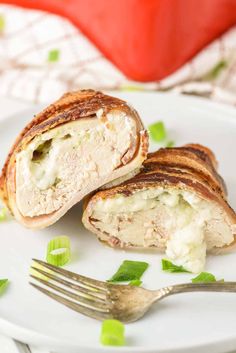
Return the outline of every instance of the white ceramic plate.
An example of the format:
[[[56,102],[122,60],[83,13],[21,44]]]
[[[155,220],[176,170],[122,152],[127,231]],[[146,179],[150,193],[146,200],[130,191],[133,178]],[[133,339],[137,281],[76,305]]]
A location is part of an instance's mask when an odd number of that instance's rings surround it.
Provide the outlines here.
[[[150,267],[143,277],[143,283],[146,288],[157,288],[170,284],[191,281],[191,274],[169,274],[162,272],[160,264],[162,256],[158,254],[143,253],[114,250],[99,243],[94,236],[84,229],[81,223],[81,206],[77,205],[56,224],[42,231],[33,231],[25,229],[13,220],[0,225],[0,278],[9,278],[11,282],[7,292],[0,299],[0,332],[29,343],[42,345],[59,352],[81,352],[85,353],[100,352],[136,352],[207,352],[216,353],[236,349],[236,294],[205,294],[201,293],[180,295],[168,298],[154,307],[152,311],[141,320],[126,327],[127,346],[120,348],[104,348],[99,344],[100,322],[85,317],[53,301],[28,285],[28,273],[32,257],[44,259],[47,242],[56,235],[67,234],[72,240],[73,258],[67,269],[99,279],[106,280],[115,272],[122,261],[127,259],[148,261]],[[164,121],[172,138],[180,145],[189,142],[198,142],[206,145],[213,149],[220,163],[220,171],[228,184],[231,206],[236,207],[235,151],[236,147],[236,110],[226,106],[212,103],[202,100],[165,94],[135,93],[118,94],[129,101],[139,112],[146,125],[159,119]],[[0,164],[2,164],[13,140],[20,130],[41,107],[36,107],[22,114],[0,119]],[[208,257],[206,270],[225,280],[236,280],[236,253],[217,257]]]

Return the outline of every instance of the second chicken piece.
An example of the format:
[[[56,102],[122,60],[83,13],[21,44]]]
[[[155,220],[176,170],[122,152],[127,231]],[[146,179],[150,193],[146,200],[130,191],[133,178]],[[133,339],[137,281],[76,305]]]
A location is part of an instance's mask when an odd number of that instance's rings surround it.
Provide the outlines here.
[[[206,251],[224,251],[231,248],[235,244],[236,224],[236,217],[235,213],[226,201],[226,188],[223,180],[216,171],[217,163],[214,154],[206,147],[195,144],[191,144],[178,148],[166,148],[150,154],[144,164],[143,170],[136,176],[115,187],[100,191],[86,200],[83,220],[84,226],[97,235],[100,240],[114,247],[127,248],[151,248],[164,251],[170,260],[190,271],[196,273],[204,270]]]

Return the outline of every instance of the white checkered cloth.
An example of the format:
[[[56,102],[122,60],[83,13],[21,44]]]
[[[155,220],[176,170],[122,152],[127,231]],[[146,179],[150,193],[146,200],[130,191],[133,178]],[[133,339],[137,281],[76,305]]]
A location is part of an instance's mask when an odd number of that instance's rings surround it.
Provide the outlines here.
[[[142,83],[131,81],[126,77],[111,63],[101,53],[79,30],[67,20],[58,16],[40,11],[29,10],[7,5],[0,5],[0,16],[4,19],[5,25],[0,37],[0,95],[27,100],[33,102],[42,102],[54,100],[66,91],[82,88],[134,90],[172,90],[176,92],[203,96],[236,105],[236,26],[230,30],[220,38],[216,40],[180,69],[170,76],[159,82]],[[59,60],[55,62],[48,62],[48,53],[55,49],[59,51]]]

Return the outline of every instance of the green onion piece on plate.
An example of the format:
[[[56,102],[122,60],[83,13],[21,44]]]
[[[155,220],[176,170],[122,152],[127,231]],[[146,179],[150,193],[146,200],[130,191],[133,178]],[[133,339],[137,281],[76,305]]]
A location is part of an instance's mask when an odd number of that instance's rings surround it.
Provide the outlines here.
[[[58,236],[50,241],[48,244],[47,249],[47,254],[46,258],[47,262],[53,265],[58,266],[62,266],[66,264],[70,259],[71,255],[70,246],[70,241],[69,237],[65,236]]]
[[[4,206],[4,208],[1,208],[0,211],[0,222],[5,221],[7,218],[7,210]]]
[[[149,264],[145,262],[133,261],[125,260],[121,265],[117,271],[108,282],[123,282],[127,281],[140,280],[141,277],[146,270],[148,268]]]
[[[178,266],[174,264],[170,261],[165,259],[162,259],[162,270],[165,271],[173,273],[190,272],[187,270],[182,266]]]
[[[161,142],[165,140],[167,135],[165,126],[163,122],[161,121],[159,121],[155,123],[150,125],[149,126],[148,128],[151,139],[156,142]]]
[[[4,292],[9,282],[8,279],[0,279],[0,295]]]
[[[205,283],[216,282],[216,279],[214,275],[210,273],[206,272],[201,272],[199,275],[194,278],[191,279],[192,283]]]
[[[141,280],[132,280],[129,284],[129,285],[134,286],[139,286],[143,283],[142,282]]]
[[[124,325],[119,321],[117,320],[106,320],[102,322],[102,327],[100,339],[101,344],[105,345],[114,346],[123,346],[125,343],[125,339],[124,335],[125,329]]]

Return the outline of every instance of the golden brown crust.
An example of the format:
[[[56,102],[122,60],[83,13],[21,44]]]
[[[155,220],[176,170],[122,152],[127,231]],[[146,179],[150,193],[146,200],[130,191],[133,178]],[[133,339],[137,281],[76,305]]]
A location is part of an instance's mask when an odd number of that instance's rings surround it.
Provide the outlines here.
[[[221,176],[217,173],[216,168],[217,163],[214,155],[212,151],[205,147],[200,145],[194,144],[189,144],[182,147],[161,149],[154,153],[149,154],[148,159],[144,163],[145,168],[148,170],[152,169],[155,170],[155,165],[160,166],[160,165],[172,167],[180,170],[181,171],[185,170],[197,177],[201,178],[206,183],[210,185],[212,189],[218,192],[225,198],[227,194],[227,190],[224,182]]]
[[[82,90],[64,94],[61,98],[38,114],[34,118],[23,130],[19,135],[9,153],[0,177],[0,196],[7,205],[8,203],[9,199],[7,187],[8,174],[9,176],[14,169],[15,162],[15,157],[16,153],[25,148],[25,147],[35,136],[55,127],[81,118],[93,118],[99,109],[103,109],[103,116],[105,116],[109,111],[119,109],[119,110],[131,115],[136,121],[138,131],[144,129],[137,112],[129,106],[126,102],[114,97],[109,96],[97,91],[89,90]],[[142,143],[146,143],[147,138],[142,140]]]
[[[216,170],[218,167],[218,163],[214,154],[212,150],[205,146],[198,144],[190,143],[192,144],[186,144],[185,147],[190,148],[198,153],[200,151],[207,155]]]

